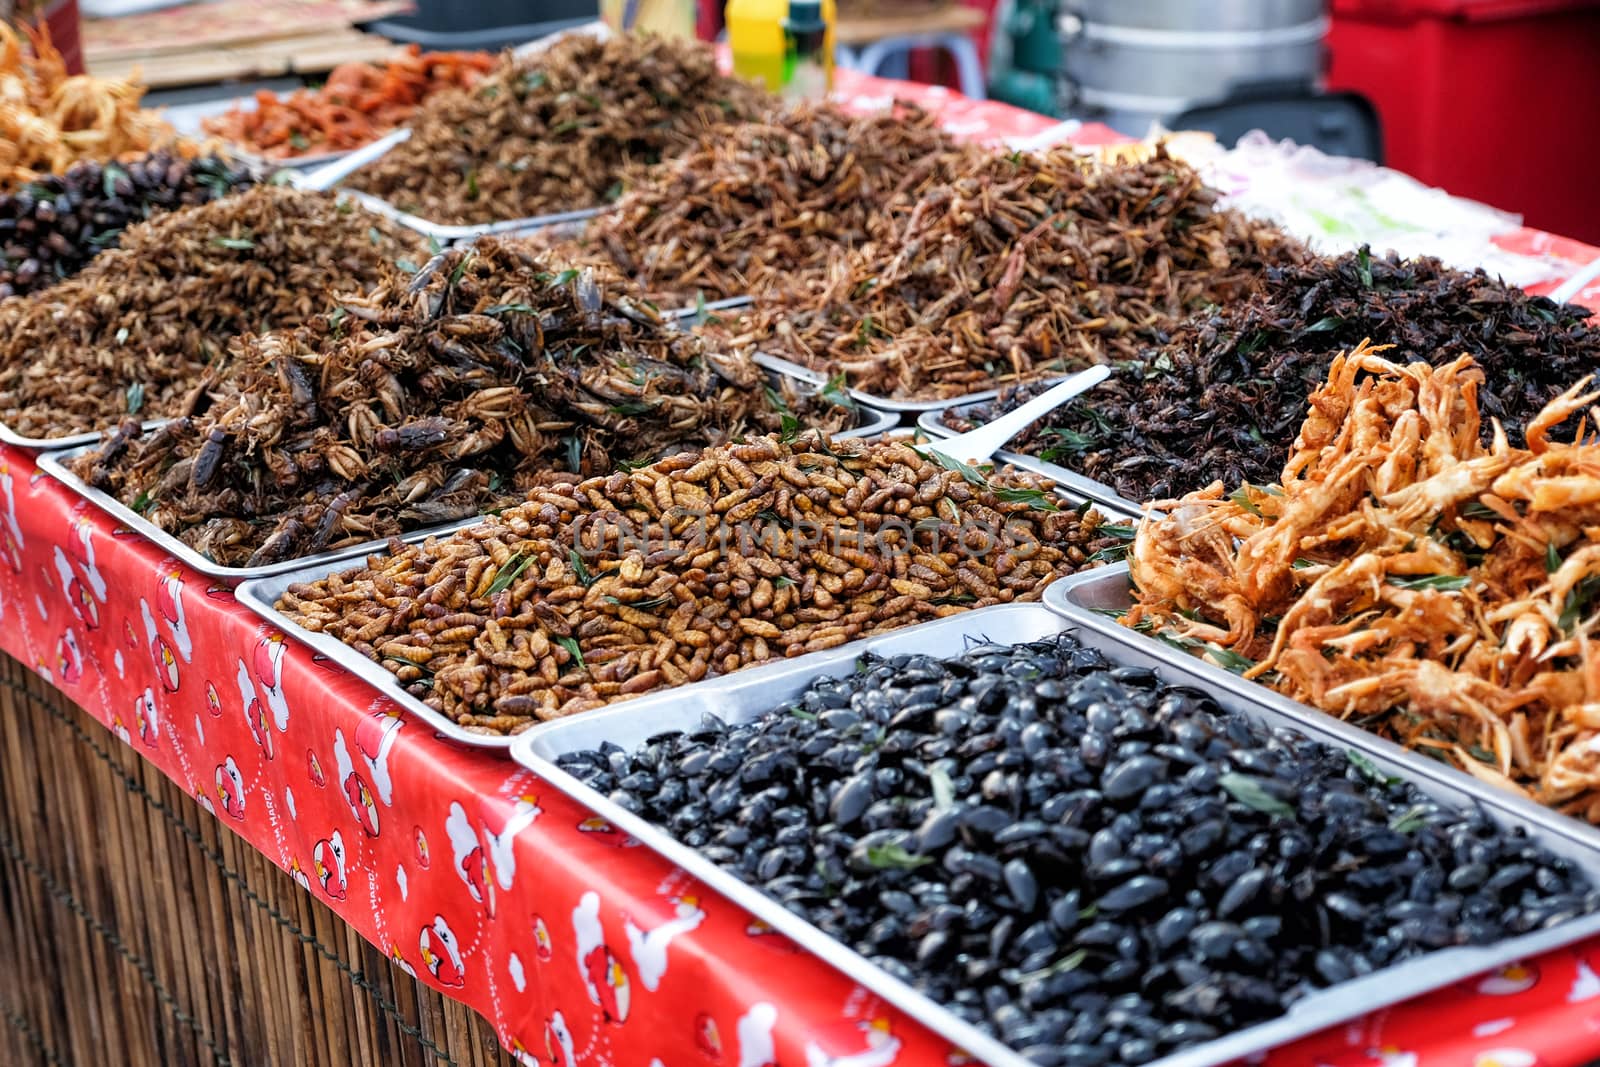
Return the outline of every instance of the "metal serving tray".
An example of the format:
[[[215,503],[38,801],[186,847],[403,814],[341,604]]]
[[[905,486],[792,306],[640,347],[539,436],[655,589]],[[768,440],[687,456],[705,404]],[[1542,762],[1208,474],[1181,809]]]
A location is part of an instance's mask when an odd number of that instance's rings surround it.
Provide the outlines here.
[[[331,188],[352,197],[369,209],[413,230],[433,238],[443,245],[487,234],[498,234],[510,231],[530,232],[550,226],[559,225],[592,218],[604,210],[604,206],[478,224],[454,225],[435,222],[404,211],[375,195],[358,190],[345,188],[336,182]],[[368,155],[361,164],[338,178],[341,182],[394,149],[402,140],[392,142],[380,151]],[[310,171],[297,179],[303,183],[318,184],[318,171]],[[348,155],[329,167],[352,162]]]
[[[387,669],[337,639],[305,629],[276,610],[276,602],[291,585],[313,582],[356,565],[359,561],[347,558],[340,564],[330,561],[297,560],[298,569],[244,581],[235,590],[236,599],[262,619],[371,685],[382,695],[433,727],[441,736],[460,744],[477,748],[505,750],[511,746],[513,737],[474,733],[407,692]],[[404,541],[414,543],[451,531],[447,530],[405,536]],[[450,529],[458,529],[472,523],[464,523]]]
[[[1000,387],[951,398],[932,400],[902,400],[880,396],[854,388],[848,388],[849,394],[858,401],[879,409],[901,413],[916,413],[976,402],[995,397],[1000,391]],[[819,375],[816,371],[778,356],[758,351],[753,358],[758,364],[792,374],[803,374]]]
[[[98,443],[111,428],[82,432],[55,438],[39,438],[29,437],[16,433],[6,424],[0,421],[0,443],[25,448],[37,450],[65,449]],[[142,423],[142,431],[147,433],[162,426],[170,420],[164,418],[147,420]]]
[[[196,571],[213,577],[235,580],[278,574],[314,566],[327,573],[334,563],[382,550],[389,538],[370,540],[304,557],[254,567],[229,567],[208,559],[194,549],[111,496],[89,485],[69,469],[68,462],[94,449],[94,443],[45,453],[38,457],[39,467],[70,490],[114,517],[125,526],[141,534]],[[479,520],[477,518],[424,528],[405,535],[408,540],[452,532]]]
[[[978,1059],[996,1067],[1030,1067],[1029,1061],[959,1018],[663,831],[610,801],[555,765],[557,757],[610,741],[629,750],[659,733],[693,727],[708,712],[730,722],[745,722],[782,707],[816,677],[849,675],[862,652],[955,654],[974,637],[1014,644],[1053,635],[1064,627],[1049,607],[1027,604],[982,609],[808,656],[760,676],[738,672],[678,693],[638,698],[623,705],[538,725],[518,737],[511,749],[517,761],[720,893]],[[1484,947],[1457,947],[1431,953],[1305,998],[1280,1017],[1156,1061],[1151,1067],[1217,1067],[1483,972],[1569,944],[1600,932],[1600,913]],[[1081,626],[1080,638],[1120,664],[1158,667],[1165,683],[1206,687],[1225,708],[1271,726],[1287,726],[1325,743],[1361,752],[1382,770],[1410,777],[1428,796],[1460,806],[1481,804],[1505,824],[1524,826],[1535,840],[1571,860],[1600,885],[1600,851],[1511,800],[1463,777],[1420,773],[1392,747],[1324,715],[1313,719],[1288,713],[1250,692],[1218,687],[1197,662],[1168,659],[1153,642],[1131,641],[1102,627]]]
[[[1026,454],[1002,450],[995,454],[995,460],[1045,476],[1100,504],[1125,511],[1136,516],[1143,513],[1143,506],[1119,494],[1114,488],[1060,466]],[[955,431],[944,425],[943,418],[947,413],[961,415],[980,400],[970,399],[935,410],[925,411],[917,420],[918,427],[934,437],[955,437]]]
[[[1131,605],[1128,565],[1124,563],[1068,576],[1047,587],[1042,602],[1075,627],[1117,642],[1149,659],[1194,676],[1197,683],[1216,696],[1249,703],[1279,717],[1294,720],[1298,729],[1328,737],[1333,744],[1367,749],[1400,768],[1413,780],[1436,782],[1513,814],[1518,820],[1571,839],[1600,854],[1600,829],[1513,793],[1487,785],[1467,773],[1417,753],[1309,705],[1296,701],[1161,641],[1121,625],[1110,613],[1120,614]]]

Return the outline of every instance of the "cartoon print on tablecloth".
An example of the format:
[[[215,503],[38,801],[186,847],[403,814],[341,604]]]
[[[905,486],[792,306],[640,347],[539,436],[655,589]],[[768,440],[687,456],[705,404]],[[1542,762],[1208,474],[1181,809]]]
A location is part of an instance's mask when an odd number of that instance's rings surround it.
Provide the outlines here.
[[[585,892],[573,912],[576,960],[580,977],[591,1002],[600,1009],[606,1020],[619,1025],[627,1021],[631,1004],[631,987],[627,974],[607,944],[599,917],[600,899],[597,893],[592,890]]]
[[[259,638],[252,657],[255,679],[260,684],[268,708],[271,712],[277,729],[281,732],[287,729],[289,718],[289,708],[282,684],[283,665],[287,649],[286,638],[281,632],[270,631]]]
[[[691,895],[666,897],[666,907],[659,906],[659,896],[652,901],[650,911],[640,915],[638,919],[651,924],[647,930],[628,913],[624,912],[624,930],[633,962],[645,991],[656,992],[666,972],[668,964],[668,949],[674,938],[700,927],[707,915],[700,907],[698,897]]]
[[[553,944],[548,926],[542,916],[534,915],[532,925],[537,959],[541,962],[547,962],[553,957]]]
[[[4,500],[3,520],[0,524],[0,556],[18,576],[23,573],[23,561],[22,550],[26,542],[17,515],[13,476],[9,460],[0,460],[0,497]]]
[[[777,1067],[775,1042],[773,1032],[778,1016],[777,1007],[769,1002],[757,1002],[738,1021],[736,1028],[736,1038],[738,1046],[738,1067]]]
[[[409,976],[415,978],[416,974],[415,968],[405,959],[398,943],[391,942],[388,953],[391,962]]]
[[[1473,1060],[1472,1067],[1538,1067],[1540,1060],[1533,1052],[1519,1048],[1498,1048],[1478,1053]]]
[[[453,987],[463,986],[465,981],[465,971],[459,946],[453,932],[442,915],[436,915],[432,923],[422,928],[419,940],[419,949],[423,963],[429,973],[443,985]]]
[[[313,850],[313,868],[319,885],[328,896],[335,900],[345,900],[347,893],[346,856],[343,835],[335,828],[328,837],[317,842]]]
[[[110,727],[115,736],[124,744],[131,744],[131,734],[126,724],[119,713],[113,713]]]
[[[431,854],[427,838],[421,826],[415,826],[413,833],[413,843],[414,857],[419,867],[424,870],[430,869],[431,863]]]
[[[97,630],[101,624],[100,607],[102,601],[96,599],[88,583],[80,578],[60,546],[54,546],[53,557],[60,588],[72,613],[88,631]]]
[[[215,684],[208,680],[206,686],[207,711],[214,718],[222,716],[222,700]]]
[[[234,758],[230,755],[216,768],[215,777],[218,804],[223,811],[235,819],[243,819],[245,804],[245,789],[241,773]]]
[[[533,824],[542,812],[536,795],[528,794],[517,798],[501,832],[495,835],[485,824],[482,833],[495,879],[501,889],[508,891],[513,887],[515,872],[515,860],[514,843],[517,835]]]
[[[885,1067],[894,1062],[902,1046],[900,1038],[893,1034],[888,1019],[880,1016],[870,1019],[835,1023],[821,1028],[808,1030],[804,1050],[806,1067]]]
[[[249,669],[243,658],[237,660],[236,683],[240,695],[245,723],[253,740],[266,759],[271,760],[275,757],[274,741],[266,707],[258,694]]]
[[[68,627],[57,640],[55,652],[54,678],[64,685],[75,685],[83,679],[84,656],[75,631]]]
[[[590,815],[579,822],[576,828],[581,832],[595,839],[617,847],[631,848],[640,845],[636,839],[620,830],[603,817]]]
[[[556,1067],[575,1067],[576,1061],[574,1039],[562,1013],[559,1009],[551,1014],[544,1027],[545,1051],[549,1063]]]
[[[445,823],[445,831],[452,848],[453,868],[467,888],[474,902],[484,905],[486,913],[493,915],[494,889],[489,880],[487,854],[462,804],[454,800],[450,806]]]
[[[148,686],[135,702],[134,719],[138,735],[145,744],[151,747],[156,747],[159,733],[159,717],[153,689]]]
[[[1576,961],[1576,968],[1572,985],[1566,997],[1567,1003],[1577,1003],[1600,997],[1600,976],[1589,961],[1580,956]]]
[[[1536,965],[1520,962],[1505,966],[1479,979],[1475,987],[1477,992],[1484,995],[1501,997],[1519,994],[1532,988],[1539,983],[1540,974]]]
[[[376,796],[364,770],[358,770],[350,754],[342,729],[335,729],[334,750],[339,786],[348,806],[362,830],[370,837],[377,837],[380,832],[380,822]]]
[[[309,890],[311,884],[308,876],[297,857],[292,857],[288,872],[293,880],[303,888]]]
[[[321,763],[313,749],[307,749],[307,768],[308,780],[318,788],[326,788],[326,778],[322,768]]]
[[[187,621],[182,593],[184,588],[183,569],[173,565],[159,577],[156,598],[158,608],[172,638],[173,644],[185,663],[192,663],[193,641]]]
[[[791,955],[801,955],[802,951],[799,946],[764,920],[751,917],[745,928],[746,935],[762,947]]]
[[[177,692],[180,684],[178,659],[167,639],[161,635],[147,600],[141,597],[139,603],[148,652],[156,668],[158,680],[167,692]]]
[[[693,1024],[693,1034],[695,1046],[700,1053],[713,1062],[721,1062],[723,1049],[720,1031],[713,1016],[708,1012],[700,1012],[695,1017]]]

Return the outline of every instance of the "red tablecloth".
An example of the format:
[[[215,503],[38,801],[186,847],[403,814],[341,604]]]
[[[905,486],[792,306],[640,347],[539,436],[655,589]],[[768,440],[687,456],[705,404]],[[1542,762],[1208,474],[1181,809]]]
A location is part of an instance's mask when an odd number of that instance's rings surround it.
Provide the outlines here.
[[[92,713],[409,971],[483,1013],[526,1063],[757,1067],[877,1067],[960,1063],[957,1051],[794,947],[500,756],[446,744],[359,681],[284,638],[238,604],[229,588],[186,569],[37,470],[29,453],[0,447],[0,644]],[[1309,1040],[1273,1055],[1271,1063],[1330,1067],[1375,1063],[1576,1066],[1600,1054],[1599,939]]]
[[[0,447],[0,644],[83,706],[408,970],[484,1014],[524,1063],[637,1067],[873,1067],[959,1064],[961,1054],[499,756],[448,745],[354,678],[292,643],[240,606],[228,588],[189,571],[43,475],[27,452]],[[1340,1067],[1374,1064],[1574,1067],[1600,1056],[1599,939],[1320,1035],[1271,1055],[1270,1064]],[[989,131],[1029,136],[1053,125],[1041,116],[875,79],[850,83],[861,96],[922,94],[953,122],[982,122]],[[1521,239],[1579,263],[1600,251],[1531,233]]]

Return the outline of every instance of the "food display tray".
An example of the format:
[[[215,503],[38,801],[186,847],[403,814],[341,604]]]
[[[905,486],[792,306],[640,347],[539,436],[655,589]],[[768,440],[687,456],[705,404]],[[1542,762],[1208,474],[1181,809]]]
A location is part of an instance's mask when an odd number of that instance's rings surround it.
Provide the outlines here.
[[[999,387],[950,398],[929,400],[905,400],[879,396],[853,387],[847,391],[857,401],[879,409],[901,413],[917,413],[977,402],[995,397],[1001,392]],[[826,376],[787,359],[767,353],[757,352],[753,358],[758,364],[793,374],[803,373],[821,376],[825,380]]]
[[[15,432],[5,422],[0,422],[0,443],[35,450],[59,450],[97,444],[105,434],[111,431],[111,427],[50,438],[38,438],[25,436]],[[147,420],[142,423],[142,431],[147,433],[162,426],[169,420],[163,418]]]
[[[70,490],[114,517],[124,526],[141,534],[188,566],[203,574],[221,579],[238,580],[271,575],[319,566],[324,574],[335,563],[382,550],[389,538],[374,539],[312,555],[259,566],[231,567],[209,560],[193,548],[110,495],[90,486],[67,466],[76,457],[92,450],[96,445],[89,444],[42,454],[38,459],[39,467]],[[407,540],[448,533],[476,522],[475,518],[420,529],[405,536]]]
[[[995,454],[994,462],[1012,464],[1020,469],[1043,475],[1102,505],[1137,516],[1144,512],[1143,506],[1123,496],[1110,486],[1057,465],[1026,454],[1002,450]],[[981,400],[974,398],[937,409],[924,411],[917,419],[917,427],[931,436],[946,438],[955,436],[956,432],[942,423],[946,414],[964,415],[969,408]]]
[[[406,691],[395,676],[382,666],[335,638],[305,629],[276,609],[277,600],[294,584],[313,582],[350,566],[354,561],[346,558],[341,564],[334,561],[300,561],[297,569],[245,581],[236,588],[235,595],[238,601],[269,624],[373,686],[379,693],[429,725],[441,736],[459,744],[476,748],[507,750],[514,739],[508,736],[474,733]],[[435,534],[418,533],[404,538],[407,543],[415,543]],[[463,523],[452,530],[471,524]]]
[[[264,156],[245,148],[237,143],[205,132],[202,125],[205,119],[221,116],[236,106],[255,105],[255,96],[231,97],[186,104],[167,105],[159,109],[166,120],[177,133],[200,143],[216,140],[227,154],[250,166],[268,170],[302,168],[321,166],[347,156],[356,149],[317,152],[279,159]],[[273,94],[284,100],[285,94]]]
[[[1573,839],[1600,855],[1600,829],[1513,793],[1490,786],[1467,773],[1424,756],[1309,705],[1296,701],[1164,642],[1121,625],[1115,617],[1131,606],[1129,568],[1126,563],[1067,576],[1046,588],[1042,603],[1075,627],[1139,651],[1145,658],[1183,671],[1214,696],[1252,704],[1282,718],[1294,720],[1296,728],[1330,738],[1330,743],[1368,750],[1401,769],[1413,780],[1437,782],[1514,814],[1522,822]]]
[[[991,1067],[1032,1067],[1027,1060],[872,963],[658,827],[621,807],[555,765],[560,756],[610,742],[632,750],[662,732],[692,729],[708,713],[731,723],[750,721],[782,706],[818,677],[844,677],[854,672],[861,653],[954,655],[973,639],[1015,644],[1052,636],[1070,624],[1048,606],[1014,603],[980,609],[754,671],[731,674],[684,690],[637,698],[624,704],[538,725],[515,738],[511,753],[519,763],[840,971]],[[1211,1067],[1228,1064],[1472,976],[1576,942],[1600,932],[1600,913],[1482,947],[1455,947],[1430,953],[1307,997],[1282,1016],[1154,1061],[1150,1067]],[[1406,775],[1429,797],[1461,807],[1481,805],[1504,824],[1523,826],[1536,841],[1570,860],[1600,884],[1600,854],[1593,839],[1563,832],[1558,820],[1463,777],[1427,772],[1394,747],[1330,717],[1292,714],[1245,688],[1221,687],[1197,662],[1164,656],[1158,646],[1085,624],[1078,626],[1081,639],[1120,664],[1158,668],[1165,683],[1203,687],[1225,707],[1271,727],[1289,727],[1322,742],[1364,754],[1382,771]],[[1084,578],[1086,589],[1105,571]]]

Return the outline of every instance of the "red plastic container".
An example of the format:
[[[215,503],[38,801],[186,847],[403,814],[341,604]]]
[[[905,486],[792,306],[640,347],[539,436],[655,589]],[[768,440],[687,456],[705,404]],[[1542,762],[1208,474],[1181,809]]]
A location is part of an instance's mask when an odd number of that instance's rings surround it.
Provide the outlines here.
[[[1384,126],[1385,163],[1434,186],[1523,215],[1528,225],[1600,244],[1600,33],[1600,0],[1333,0],[1329,88],[1359,91],[1375,104]]]

